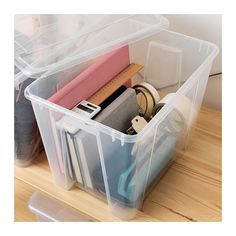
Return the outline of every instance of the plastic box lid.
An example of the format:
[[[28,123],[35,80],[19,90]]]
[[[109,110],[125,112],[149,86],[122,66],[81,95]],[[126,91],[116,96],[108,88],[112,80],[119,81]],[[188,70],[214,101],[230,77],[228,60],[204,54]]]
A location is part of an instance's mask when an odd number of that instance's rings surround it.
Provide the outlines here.
[[[15,57],[15,66],[19,68],[21,72],[15,78],[15,86],[24,81],[26,77],[35,78],[39,78],[44,72],[53,73],[58,69],[70,65],[73,60],[77,60],[86,61],[95,55],[99,55],[124,44],[133,42],[140,39],[168,28],[169,24],[168,20],[160,15],[15,15]]]
[[[29,209],[38,216],[38,219],[42,221],[66,222],[91,222],[96,221],[95,219],[64,203],[52,197],[43,194],[38,192],[34,192],[30,198],[28,205]]]

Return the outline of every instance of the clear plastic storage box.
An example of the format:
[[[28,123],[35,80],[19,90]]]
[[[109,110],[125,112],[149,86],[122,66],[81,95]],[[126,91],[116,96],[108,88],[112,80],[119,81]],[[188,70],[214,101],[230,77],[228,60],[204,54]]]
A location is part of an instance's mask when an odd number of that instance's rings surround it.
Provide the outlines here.
[[[26,88],[25,95],[31,100],[54,180],[61,187],[68,189],[75,185],[108,202],[111,213],[123,219],[130,219],[135,217],[137,210],[141,208],[144,197],[168,167],[176,155],[185,145],[190,129],[196,118],[201,105],[212,63],[218,52],[218,48],[214,44],[174,32],[168,31],[168,21],[160,15],[107,15],[100,19],[103,23],[102,27],[95,26],[92,31],[83,34],[73,39],[71,44],[73,53],[65,57],[66,62],[56,65],[45,73],[41,77]],[[133,135],[127,135],[93,120],[86,120],[78,114],[72,111],[48,101],[53,94],[87,68],[104,54],[128,44],[130,61],[145,66],[132,80],[133,85],[142,81],[149,81],[158,91],[162,98],[167,94],[172,93],[169,100],[163,107],[151,120],[140,133]],[[79,184],[69,176],[67,165],[67,147],[63,139],[63,132],[57,125],[58,120],[64,118],[79,129],[78,133],[80,141],[77,145],[78,159],[84,164],[82,174],[85,181]]]

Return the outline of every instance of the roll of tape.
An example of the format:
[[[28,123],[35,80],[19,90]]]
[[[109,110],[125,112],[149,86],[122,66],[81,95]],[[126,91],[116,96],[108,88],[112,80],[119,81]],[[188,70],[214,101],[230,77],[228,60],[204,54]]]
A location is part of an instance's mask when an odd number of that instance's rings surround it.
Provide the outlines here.
[[[141,93],[144,95],[146,103],[146,107],[145,111],[143,115],[145,118],[146,119],[150,119],[151,116],[153,111],[154,106],[160,101],[160,97],[159,94],[155,88],[150,84],[146,82],[141,82],[143,83],[138,84],[132,87],[136,90],[136,94]],[[142,115],[141,113],[140,115]]]
[[[153,110],[153,116],[157,113],[158,113],[163,106],[171,101],[171,98],[172,100],[175,95],[176,97],[176,94],[174,93],[170,93],[168,94],[158,102],[155,106]]]
[[[134,89],[138,87],[138,88],[141,87],[147,90],[151,95],[153,99],[154,105],[155,105],[160,101],[160,97],[158,91],[150,84],[146,82],[141,82],[143,83],[138,84],[133,87]]]
[[[173,98],[173,104],[174,110],[176,111],[176,115],[178,113],[182,118],[187,126],[188,127],[190,127],[195,119],[197,115],[197,111],[195,106],[192,101],[185,96],[181,95],[176,95],[176,93],[168,93],[164,98],[160,100],[158,104],[154,107],[153,112],[153,116],[160,111],[160,110],[165,104],[170,103]],[[175,96],[175,100],[174,98]]]
[[[143,111],[143,115],[140,111],[140,116],[142,116],[146,119],[150,119],[150,118],[152,115],[153,109],[155,105],[153,101],[153,99],[151,95],[145,88],[136,86],[135,88],[136,94],[142,93],[145,99],[145,104],[146,102],[144,113]]]
[[[197,111],[196,106],[193,101],[192,102],[189,98],[185,97],[187,96],[179,95],[175,104],[175,108],[182,114],[185,120],[188,127],[191,127],[193,123],[197,117],[198,112]]]

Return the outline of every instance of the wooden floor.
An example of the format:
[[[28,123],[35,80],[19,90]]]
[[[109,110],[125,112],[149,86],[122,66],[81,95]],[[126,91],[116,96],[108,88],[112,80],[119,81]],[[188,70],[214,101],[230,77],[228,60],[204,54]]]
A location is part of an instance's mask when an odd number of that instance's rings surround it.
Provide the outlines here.
[[[222,139],[221,124],[221,112],[202,107],[198,121],[194,128],[194,135],[191,137],[189,146],[185,153],[181,157],[177,158],[173,164],[145,200],[142,210],[138,212],[137,217],[132,221],[221,221],[222,213],[222,198],[221,194],[222,190],[221,167],[222,167],[221,158],[221,143]],[[54,185],[45,155],[43,153],[35,162],[32,166],[22,169],[15,166],[15,221],[35,221],[35,216],[30,213],[27,208],[27,202],[32,192],[39,191],[52,196],[88,215],[92,216],[99,221],[120,221],[120,219],[109,215],[107,204],[83,191],[76,188],[69,191],[64,190],[59,187]]]
[[[15,221],[23,221],[21,222],[30,221],[34,221],[36,220],[36,216],[31,212],[29,211],[28,206],[28,201],[33,192],[37,191],[36,188],[35,188],[30,185],[26,184],[26,183],[15,178],[15,193],[14,198],[15,202],[14,207],[15,213],[14,215]]]

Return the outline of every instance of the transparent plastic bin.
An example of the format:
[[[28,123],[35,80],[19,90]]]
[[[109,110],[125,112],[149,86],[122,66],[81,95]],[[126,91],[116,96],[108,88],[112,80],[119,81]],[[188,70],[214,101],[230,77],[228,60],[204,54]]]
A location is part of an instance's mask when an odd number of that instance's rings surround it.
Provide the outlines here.
[[[24,96],[24,90],[27,86],[46,72],[59,66],[63,66],[70,61],[70,57],[74,56],[81,48],[81,44],[88,39],[86,38],[94,36],[90,32],[95,29],[101,28],[107,25],[120,20],[120,18],[125,18],[129,15],[66,15],[31,14],[27,15],[15,15],[15,20],[14,43],[15,48],[14,57],[15,72],[14,83],[14,146],[15,165],[22,167],[26,167],[35,159],[43,148],[41,137],[36,122],[31,104]]]
[[[33,80],[29,78],[20,84],[20,90],[14,89],[14,147],[14,155],[15,165],[22,167],[25,167],[31,164],[32,161],[37,157],[41,150],[43,150],[43,146],[42,142],[33,110],[31,103],[25,98],[24,93],[24,88]]]
[[[37,192],[34,192],[30,198],[28,205],[29,209],[36,215],[37,221],[42,222],[92,222],[96,220],[86,215],[70,206],[54,198]]]
[[[26,88],[25,95],[31,100],[49,162],[53,177],[57,185],[67,189],[75,185],[107,201],[112,214],[126,220],[135,217],[137,210],[141,208],[144,198],[168,167],[176,156],[186,145],[188,135],[192,125],[196,119],[201,105],[212,63],[218,52],[218,48],[214,44],[166,30],[168,22],[159,16],[151,15],[139,15],[124,19],[117,24],[112,24],[96,31],[94,36],[88,40],[84,46],[83,53],[78,53],[66,66],[58,67],[46,73],[39,79]],[[127,135],[97,122],[93,120],[85,120],[76,113],[48,101],[47,99],[56,92],[61,83],[67,83],[73,79],[102,55],[107,52],[120,47],[127,43],[129,47],[130,62],[144,65],[144,69],[131,80],[133,85],[142,81],[147,81],[153,84],[158,90],[162,97],[169,93],[175,93],[168,102],[152,119],[138,135]],[[61,130],[57,129],[56,122],[64,117],[79,128],[79,134],[83,136],[81,142],[77,147],[79,161],[86,162],[92,185],[79,185],[72,179],[68,173],[66,161],[66,145],[63,140]]]
[[[31,164],[31,163],[38,155],[43,149],[43,146],[39,131],[31,103],[28,99],[25,98],[24,93],[24,89],[35,80],[31,78],[25,77],[24,81],[19,84],[19,87],[14,87],[14,155],[15,165],[22,167],[25,167]],[[15,78],[18,78],[18,76],[23,77],[21,73],[17,67],[14,68],[15,74]]]

